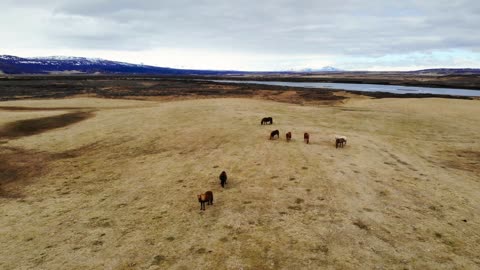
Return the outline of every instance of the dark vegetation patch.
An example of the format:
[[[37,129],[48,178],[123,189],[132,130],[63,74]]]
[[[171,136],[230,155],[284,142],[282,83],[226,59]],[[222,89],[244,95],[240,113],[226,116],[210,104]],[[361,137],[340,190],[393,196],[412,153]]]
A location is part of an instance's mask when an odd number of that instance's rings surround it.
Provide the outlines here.
[[[298,197],[295,201],[296,204],[300,204],[304,202],[304,199],[299,198]]]
[[[156,255],[153,259],[151,264],[154,265],[158,265],[162,263],[162,262],[166,260],[166,257],[162,255]]]
[[[13,106],[0,106],[0,110],[11,111],[66,111],[77,110],[88,109],[92,109],[94,108],[76,107],[31,107]]]
[[[346,98],[334,94],[339,91],[347,92],[379,98],[386,98],[390,97],[401,98],[444,97],[470,99],[470,97],[459,97],[424,94],[398,94],[378,92],[359,92],[336,89],[323,89],[252,84],[248,83],[243,84],[207,81],[212,80],[232,79],[239,80],[258,80],[330,82],[371,83],[446,87],[471,88],[475,89],[480,87],[474,85],[478,80],[470,84],[460,85],[470,77],[464,76],[454,82],[459,85],[449,85],[452,81],[432,77],[430,84],[424,85],[425,78],[399,81],[397,76],[386,77],[379,80],[365,78],[357,74],[361,79],[349,78],[316,78],[300,77],[239,77],[231,78],[227,77],[183,76],[178,77],[172,76],[118,75],[89,76],[85,75],[66,75],[60,76],[48,75],[26,76],[16,76],[0,78],[0,101],[36,98],[61,98],[79,95],[85,95],[109,98],[116,98],[145,99],[151,97],[173,98],[177,99],[219,97],[258,97],[263,99],[300,104],[307,102],[335,103]]]
[[[42,153],[35,153],[16,148],[2,147],[0,149],[0,197],[9,198],[14,198],[21,197],[21,193],[19,192],[17,184],[24,184],[33,177],[42,175],[46,172],[47,168],[45,165],[49,162],[50,158],[48,154]],[[13,182],[17,182],[16,185],[12,185]],[[22,183],[18,183],[19,180]]]
[[[122,76],[19,76],[0,79],[0,100],[14,100],[36,98],[61,98],[79,95],[88,95],[109,98],[137,98],[142,99],[150,97],[188,98],[217,97],[257,97],[285,102],[296,103],[311,100],[340,100],[345,98],[336,96],[333,91],[325,89],[311,89],[292,87],[246,84],[222,83],[218,82],[204,81],[186,77],[178,78],[167,77],[131,76],[126,75]],[[297,92],[295,96],[282,96],[289,91]],[[0,109],[23,110],[21,107],[13,108],[2,107]]]
[[[360,220],[357,220],[353,222],[354,225],[363,230],[367,230],[368,232],[369,228],[364,222]]]
[[[23,197],[21,191],[23,187],[31,183],[32,179],[39,177],[49,172],[50,168],[50,163],[57,160],[73,158],[77,157],[86,153],[92,151],[96,148],[98,143],[94,143],[76,149],[67,151],[60,153],[53,153],[33,151],[29,151],[24,149],[11,147],[4,147],[0,146],[0,198],[18,198]]]
[[[67,126],[84,120],[93,116],[93,112],[71,112],[73,113],[61,114],[63,115],[45,117],[25,120],[21,120],[9,123],[0,128],[0,138],[7,138],[9,139],[38,134],[46,131]]]
[[[455,169],[473,172],[476,173],[480,173],[480,151],[470,150],[459,150],[455,151],[446,151],[442,152],[441,156],[447,158],[442,161],[442,165]]]
[[[306,100],[328,100],[337,101],[345,99],[344,97],[340,96],[333,95],[331,91],[326,91],[315,89],[307,89],[299,92],[299,96]]]

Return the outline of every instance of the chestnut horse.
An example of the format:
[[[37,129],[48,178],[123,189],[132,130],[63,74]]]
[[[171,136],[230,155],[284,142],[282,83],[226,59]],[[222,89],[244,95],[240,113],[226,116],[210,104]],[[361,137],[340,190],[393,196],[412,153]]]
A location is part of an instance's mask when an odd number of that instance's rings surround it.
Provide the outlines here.
[[[222,171],[222,172],[219,177],[222,188],[224,188],[225,183],[226,185],[227,179],[227,175],[225,171]]]
[[[276,135],[278,139],[279,137],[279,131],[277,130],[275,130],[271,132],[270,136],[270,140],[274,139],[274,138]]]
[[[287,132],[289,133],[286,133],[286,139],[288,143],[291,139],[292,137],[292,136],[291,132]]]
[[[205,203],[209,204],[207,205],[212,205],[213,203],[213,193],[212,191],[208,191],[203,194],[197,195],[199,201],[201,205],[201,210],[205,210]]]
[[[309,143],[309,133],[304,133],[304,140],[308,145]]]

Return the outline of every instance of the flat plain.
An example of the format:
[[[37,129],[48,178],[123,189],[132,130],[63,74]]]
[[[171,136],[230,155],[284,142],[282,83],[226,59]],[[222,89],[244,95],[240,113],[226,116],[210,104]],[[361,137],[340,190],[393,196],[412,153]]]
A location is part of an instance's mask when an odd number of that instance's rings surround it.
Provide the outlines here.
[[[345,99],[327,104],[294,104],[254,98],[213,98],[182,100],[136,100],[78,97],[55,99],[0,101],[0,269],[476,269],[480,268],[480,101],[436,98],[412,99],[376,99],[343,93]],[[214,204],[201,211],[196,195],[209,190],[214,192]],[[348,136],[346,148],[335,149],[334,134]],[[225,190],[220,187],[218,176],[223,169],[229,176]],[[280,129],[280,140],[268,140],[270,130]],[[274,125],[260,125],[261,117],[273,116]],[[310,145],[303,142],[303,132],[310,133]],[[293,140],[287,143],[284,136],[287,131],[292,131]]]

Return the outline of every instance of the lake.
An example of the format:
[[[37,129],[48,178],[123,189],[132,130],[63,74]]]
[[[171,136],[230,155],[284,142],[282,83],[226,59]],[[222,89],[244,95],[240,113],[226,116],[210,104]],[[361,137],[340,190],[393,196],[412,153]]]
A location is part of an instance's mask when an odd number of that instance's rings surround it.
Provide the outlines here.
[[[315,88],[338,89],[342,89],[352,91],[381,92],[385,92],[399,94],[427,94],[446,95],[463,96],[480,97],[480,91],[476,90],[449,88],[420,87],[414,86],[404,86],[392,85],[370,84],[346,83],[335,83],[313,82],[293,82],[271,81],[248,81],[226,80],[210,80],[214,82],[259,84],[268,85],[283,86],[296,87]]]

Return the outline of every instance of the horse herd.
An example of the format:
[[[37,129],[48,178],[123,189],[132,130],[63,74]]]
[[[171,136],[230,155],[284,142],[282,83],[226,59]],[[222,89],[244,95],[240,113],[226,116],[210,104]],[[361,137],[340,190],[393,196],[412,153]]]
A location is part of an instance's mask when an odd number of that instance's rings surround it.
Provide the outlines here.
[[[347,141],[347,140],[346,136],[335,135],[335,144],[336,148],[342,148],[346,145]],[[270,134],[270,138],[268,139],[272,140],[276,138],[280,138],[280,134],[279,130],[273,130]],[[272,117],[266,117],[261,120],[261,125],[268,124],[273,124],[273,120]],[[304,142],[309,145],[310,138],[310,134],[308,133],[304,133]],[[289,142],[292,138],[292,133],[287,131],[286,136],[286,141]]]
[[[205,193],[197,195],[201,207],[200,210],[205,210],[205,205],[213,205],[213,191],[206,191]],[[345,136],[335,135],[335,144],[336,148],[342,148],[347,144],[347,139]],[[219,177],[221,187],[224,188],[226,184],[227,180],[227,175],[225,171],[222,171]],[[261,120],[261,125],[273,124],[273,117],[266,117]],[[275,130],[270,133],[270,140],[277,138],[280,138],[280,134],[279,130]],[[309,145],[310,137],[310,133],[304,133],[304,142]],[[286,136],[286,141],[289,142],[292,138],[292,133],[287,131]]]
[[[275,130],[270,133],[270,140],[276,139],[275,138],[275,137],[279,138],[280,135],[279,130]],[[304,141],[306,144],[310,144],[309,143],[310,136],[309,133],[304,133]],[[287,132],[286,135],[286,141],[289,142],[292,138],[292,134],[291,132]]]

